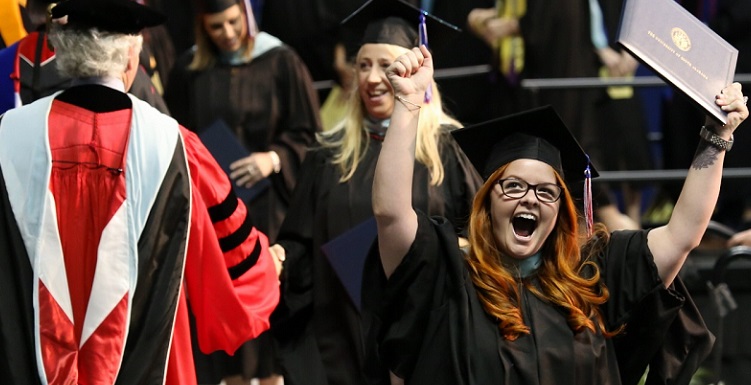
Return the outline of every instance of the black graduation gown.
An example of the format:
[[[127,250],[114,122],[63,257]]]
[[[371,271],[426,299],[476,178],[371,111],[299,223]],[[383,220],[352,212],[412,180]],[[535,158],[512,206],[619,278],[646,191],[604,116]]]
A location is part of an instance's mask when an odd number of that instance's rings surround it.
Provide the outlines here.
[[[294,49],[306,64],[314,80],[327,80],[336,79],[338,75],[333,67],[334,47],[339,36],[340,22],[365,2],[361,0],[272,0],[264,3],[261,21],[261,29],[279,38]]]
[[[371,198],[374,171],[382,143],[372,138],[363,158],[351,180],[344,183],[339,182],[341,175],[339,168],[331,164],[332,156],[330,149],[316,149],[306,157],[292,204],[282,227],[278,241],[286,250],[287,259],[282,280],[282,299],[272,318],[272,332],[280,342],[282,366],[286,385],[351,385],[364,383],[362,372],[364,355],[359,313],[321,249],[323,244],[373,216]],[[416,161],[413,188],[413,203],[416,208],[450,217],[453,231],[459,231],[468,218],[472,199],[481,182],[479,176],[451,136],[446,131],[442,138],[441,156],[446,176],[440,186],[430,186],[427,168]]]
[[[597,167],[601,170],[643,170],[652,168],[651,156],[647,139],[647,122],[643,107],[641,92],[638,88],[633,88],[633,95],[628,98],[612,99],[608,93],[608,88],[599,88],[596,92],[596,98],[594,106],[596,111],[596,123],[601,154],[606,155],[597,160]],[[623,49],[617,45],[617,36],[624,0],[598,0],[603,14],[603,21],[607,38],[611,48],[619,52]]]
[[[600,64],[591,39],[589,0],[527,0],[527,11],[520,21],[520,29],[524,42],[524,67],[521,77],[529,79],[597,77]],[[604,158],[609,155],[600,144],[602,135],[607,136],[607,127],[598,127],[595,105],[598,90],[589,88],[561,88],[557,89],[525,90],[520,95],[520,107],[524,109],[548,105],[552,105],[590,157],[595,167],[600,167]],[[597,183],[593,185],[593,200],[596,208],[613,203],[606,185]]]
[[[599,62],[591,41],[588,0],[561,0],[552,2],[543,0],[527,0],[527,13],[520,20],[520,27],[525,46],[525,62],[522,74],[524,78],[560,78],[597,77]],[[522,100],[522,109],[545,105],[553,105],[558,113],[597,165],[601,156],[598,146],[593,104],[596,90],[571,88],[529,91]]]
[[[387,282],[382,274],[368,276],[363,284],[373,288],[364,299],[372,364],[369,370],[373,383],[388,384],[387,368],[410,384],[520,384],[528,385],[543,384],[636,384],[649,363],[656,375],[679,381],[668,383],[685,383],[709,350],[712,340],[697,312],[690,321],[678,313],[696,311],[687,294],[679,289],[664,289],[646,243],[647,231],[614,232],[603,255],[597,260],[611,297],[601,309],[610,328],[634,320],[622,336],[606,340],[600,333],[584,332],[575,334],[569,329],[564,312],[535,297],[526,287],[522,291],[522,314],[532,333],[511,341],[503,339],[496,324],[481,306],[451,228],[443,218],[431,219],[420,213],[416,239],[407,255]],[[669,328],[673,333],[670,340],[664,337]],[[673,327],[684,321],[685,330]],[[535,284],[533,276],[526,279]]]
[[[516,92],[496,69],[489,72],[457,77],[440,78],[436,80],[441,91],[441,95],[444,106],[460,121],[466,125],[485,121],[519,111],[516,101]],[[476,8],[489,8],[495,6],[496,0],[434,0],[430,13],[450,23],[460,27],[462,31],[443,41],[430,40],[430,30],[428,32],[435,68],[440,69],[494,64],[495,57],[494,52],[484,41],[476,36],[466,25],[469,12]],[[419,7],[422,1],[411,1]]]
[[[281,45],[267,51],[245,64],[231,66],[218,63],[210,69],[196,72],[186,69],[193,57],[193,51],[188,52],[178,59],[170,74],[165,99],[173,117],[188,129],[198,132],[212,124],[216,119],[223,119],[249,151],[277,151],[281,162],[281,172],[270,176],[272,188],[263,193],[251,203],[254,224],[273,241],[286,212],[292,190],[296,182],[300,165],[307,149],[314,141],[315,132],[320,129],[319,103],[307,69],[296,53],[287,46]]]

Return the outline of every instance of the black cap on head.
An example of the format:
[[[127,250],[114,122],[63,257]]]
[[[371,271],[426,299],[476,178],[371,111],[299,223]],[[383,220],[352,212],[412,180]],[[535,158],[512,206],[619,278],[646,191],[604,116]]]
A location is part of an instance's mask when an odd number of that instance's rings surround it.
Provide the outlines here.
[[[585,170],[589,164],[592,178],[599,175],[590,163],[588,157],[562,120],[551,106],[546,106],[473,125],[452,132],[454,137],[475,167],[486,179],[502,165],[518,159],[532,159],[539,160],[550,165],[565,178],[568,183],[579,182],[585,178]]]
[[[239,0],[197,0],[198,7],[198,11],[201,13],[212,14],[221,12],[231,7],[240,3]]]
[[[153,9],[130,0],[63,0],[52,8],[51,15],[54,19],[68,16],[67,26],[79,29],[85,29],[96,28],[101,31],[128,34],[138,34],[142,29],[162,24],[167,20],[165,15]]]
[[[421,14],[425,15],[427,33],[429,34],[428,44],[430,48],[447,41],[460,32],[459,28],[445,21],[431,15],[401,0],[370,0],[341,22],[348,52],[356,52],[361,45],[371,43],[391,44],[410,49],[418,45],[418,26]]]

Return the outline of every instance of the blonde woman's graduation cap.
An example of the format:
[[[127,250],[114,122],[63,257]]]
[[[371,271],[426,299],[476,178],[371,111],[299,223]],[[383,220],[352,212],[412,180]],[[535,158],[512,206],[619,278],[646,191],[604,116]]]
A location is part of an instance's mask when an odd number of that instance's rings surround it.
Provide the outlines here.
[[[424,16],[427,29],[430,36],[430,45],[441,44],[455,37],[461,30],[456,26],[417,8],[401,0],[369,0],[341,22],[345,35],[348,39],[348,51],[355,52],[361,45],[370,43],[395,45],[410,49],[417,46],[419,42],[418,27],[420,16]]]

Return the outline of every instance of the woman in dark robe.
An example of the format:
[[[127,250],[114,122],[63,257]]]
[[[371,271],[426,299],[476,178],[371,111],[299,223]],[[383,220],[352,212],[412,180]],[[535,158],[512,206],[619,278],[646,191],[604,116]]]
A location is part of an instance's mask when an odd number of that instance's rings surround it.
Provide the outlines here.
[[[370,298],[364,300],[373,350],[374,376],[378,383],[435,384],[635,384],[649,365],[649,383],[659,377],[662,383],[686,384],[702,359],[708,354],[712,339],[677,276],[690,251],[700,243],[718,197],[723,161],[736,127],[749,115],[739,83],[724,88],[715,100],[728,114],[728,123],[721,127],[708,118],[702,130],[711,130],[700,146],[669,224],[647,231],[618,231],[608,234],[603,227],[591,225],[591,212],[585,214],[587,232],[579,230],[580,217],[569,189],[572,183],[597,174],[585,153],[552,108],[544,107],[455,131],[454,137],[486,179],[474,200],[469,225],[469,247],[462,251],[445,219],[427,214],[412,204],[410,184],[418,115],[406,105],[397,104],[378,162],[373,189],[373,209],[376,214],[381,275],[366,281]],[[422,46],[395,60],[386,72],[396,95],[412,103],[421,99],[433,75],[432,57]]]
[[[199,133],[219,119],[228,125],[239,141],[252,154],[232,162],[230,176],[238,186],[259,190],[258,185],[270,185],[245,203],[252,207],[252,223],[268,235],[273,243],[288,207],[292,191],[299,176],[300,166],[308,148],[315,140],[315,133],[320,130],[319,103],[307,68],[294,51],[275,37],[256,29],[253,16],[240,0],[203,0],[198,2],[199,10],[196,21],[196,46],[180,57],[172,69],[165,93],[165,98],[173,117],[186,127]],[[280,381],[270,335],[265,334],[247,344],[235,358],[216,353],[208,360],[196,351],[199,379],[205,383],[218,383],[224,376],[241,374],[245,381],[253,378],[270,379],[261,384],[274,384]]]
[[[241,0],[203,0],[196,25],[196,46],[181,56],[173,67],[165,94],[165,99],[172,115],[184,126],[199,132],[219,119],[223,120],[252,154],[234,164],[232,178],[240,185],[252,185],[265,178],[269,179],[272,187],[252,202],[254,223],[273,240],[283,219],[306,150],[315,140],[315,133],[320,130],[319,103],[307,68],[294,51],[272,35],[257,31],[249,31],[254,24],[249,24]]]
[[[307,154],[291,205],[274,248],[287,251],[282,283],[283,303],[278,306],[272,318],[272,331],[279,341],[281,362],[286,385],[341,385],[364,384],[364,348],[360,322],[359,297],[360,282],[348,283],[349,278],[363,275],[361,264],[344,272],[336,262],[338,256],[354,265],[361,262],[375,237],[371,197],[374,170],[391,113],[399,101],[395,99],[384,71],[393,60],[417,42],[418,11],[398,0],[373,0],[349,19],[356,25],[366,26],[354,64],[356,87],[349,102],[350,114],[340,125],[319,135],[319,146]],[[415,175],[411,181],[414,205],[427,212],[448,217],[454,232],[461,232],[467,220],[472,196],[479,185],[479,176],[448,133],[460,124],[443,112],[439,90],[432,80],[432,97],[429,102],[422,100],[409,107],[420,111],[421,121],[416,147]],[[324,249],[340,241],[349,247],[337,255],[325,254]],[[435,43],[439,42],[440,28],[429,16],[428,28]],[[369,235],[367,229],[369,219],[373,225]]]

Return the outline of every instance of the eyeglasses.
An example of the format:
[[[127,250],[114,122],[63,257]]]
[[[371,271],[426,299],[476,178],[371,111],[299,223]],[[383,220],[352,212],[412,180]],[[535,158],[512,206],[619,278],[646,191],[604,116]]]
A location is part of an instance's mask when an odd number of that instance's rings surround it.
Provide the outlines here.
[[[510,198],[519,199],[525,196],[531,188],[540,202],[551,203],[555,202],[560,198],[562,191],[562,186],[552,183],[530,184],[525,181],[518,179],[509,178],[507,179],[499,179],[497,182],[501,187],[503,194]]]

